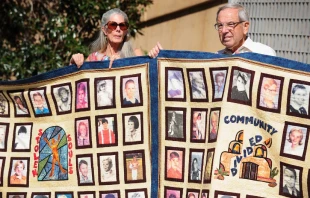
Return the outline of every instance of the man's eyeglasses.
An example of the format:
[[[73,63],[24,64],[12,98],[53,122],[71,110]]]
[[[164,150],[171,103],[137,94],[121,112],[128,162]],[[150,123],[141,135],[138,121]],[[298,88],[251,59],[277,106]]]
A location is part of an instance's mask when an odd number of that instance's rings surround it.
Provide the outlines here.
[[[236,22],[220,23],[216,23],[214,26],[216,30],[221,31],[222,31],[225,25],[227,28],[227,29],[231,30],[233,29],[238,25],[243,22],[245,21],[239,21],[241,22]]]
[[[109,21],[106,25],[108,29],[113,30],[114,30],[118,27],[117,26],[119,26],[119,28],[123,31],[127,30],[129,26],[130,25],[126,22],[117,23],[113,21]]]

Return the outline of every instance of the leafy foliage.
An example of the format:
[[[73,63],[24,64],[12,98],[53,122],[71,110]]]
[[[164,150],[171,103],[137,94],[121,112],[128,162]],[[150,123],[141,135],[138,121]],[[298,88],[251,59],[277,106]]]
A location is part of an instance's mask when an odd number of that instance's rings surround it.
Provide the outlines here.
[[[131,35],[134,37],[136,33],[140,33],[137,25],[140,21],[141,15],[146,7],[152,3],[152,0],[55,0],[51,1],[43,0],[3,0],[0,5],[1,13],[0,28],[0,73],[3,79],[9,78],[13,79],[15,78],[19,79],[29,77],[67,65],[72,54],[78,52],[87,55],[90,42],[94,40],[99,30],[101,17],[103,13],[112,8],[117,7],[126,12],[129,18],[130,22]]]

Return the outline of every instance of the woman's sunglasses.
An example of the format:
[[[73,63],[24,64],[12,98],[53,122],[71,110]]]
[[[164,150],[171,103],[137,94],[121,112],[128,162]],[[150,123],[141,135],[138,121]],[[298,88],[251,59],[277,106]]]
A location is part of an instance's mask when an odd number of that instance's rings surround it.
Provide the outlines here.
[[[123,31],[127,30],[129,26],[130,25],[126,22],[117,23],[113,21],[110,21],[105,25],[109,28],[107,29],[114,30],[118,27],[117,26],[119,26],[119,28]]]

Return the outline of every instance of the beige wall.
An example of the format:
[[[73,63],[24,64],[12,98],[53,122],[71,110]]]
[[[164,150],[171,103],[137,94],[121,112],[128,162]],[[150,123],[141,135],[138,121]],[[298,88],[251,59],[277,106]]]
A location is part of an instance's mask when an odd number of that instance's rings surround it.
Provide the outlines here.
[[[143,51],[148,51],[159,41],[165,49],[176,50],[205,51],[210,52],[214,52],[223,48],[223,47],[219,41],[217,32],[214,28],[215,20],[217,9],[227,1],[215,0],[217,1],[207,0],[193,0],[189,1],[179,0],[154,0],[154,4],[146,9],[146,12],[141,19],[147,24],[151,20],[157,17],[163,17],[159,23],[143,28],[141,32],[145,35],[137,35],[134,41],[135,47],[140,47]],[[186,12],[189,9],[190,14],[184,14],[168,20],[168,14],[182,10]],[[192,7],[196,5],[206,7],[203,11],[192,11],[197,9],[197,7]]]

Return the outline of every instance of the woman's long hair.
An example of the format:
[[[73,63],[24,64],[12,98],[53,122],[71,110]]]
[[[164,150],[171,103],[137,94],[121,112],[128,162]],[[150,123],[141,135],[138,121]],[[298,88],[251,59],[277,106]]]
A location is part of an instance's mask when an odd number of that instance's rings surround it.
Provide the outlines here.
[[[100,32],[98,38],[90,44],[90,49],[91,53],[98,51],[106,51],[108,44],[108,40],[101,28],[106,28],[105,26],[109,21],[110,17],[115,14],[118,14],[123,16],[126,23],[127,22],[128,24],[128,18],[126,14],[121,10],[117,8],[115,8],[106,12],[102,15]],[[129,41],[130,37],[130,33],[129,35],[130,30],[128,28],[127,33],[127,35],[125,35],[123,42],[120,47],[120,52],[121,58],[123,58],[135,56],[134,52],[132,48],[131,42]]]

